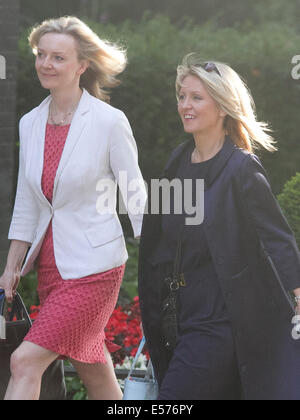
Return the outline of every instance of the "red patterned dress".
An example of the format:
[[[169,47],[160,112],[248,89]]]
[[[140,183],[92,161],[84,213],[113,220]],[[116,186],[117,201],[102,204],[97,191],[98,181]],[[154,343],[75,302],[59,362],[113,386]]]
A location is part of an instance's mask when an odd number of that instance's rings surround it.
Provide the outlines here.
[[[52,222],[50,222],[38,257],[38,292],[41,306],[41,310],[31,329],[24,339],[59,354],[61,358],[70,358],[86,363],[106,363],[104,351],[104,341],[109,351],[115,351],[120,348],[106,340],[104,329],[115,307],[124,273],[125,265],[110,270],[102,273],[90,275],[80,279],[63,280],[60,275],[56,266],[53,244]],[[67,137],[70,125],[58,126],[47,124],[46,131],[44,154],[44,163],[42,179],[42,190],[47,199],[52,202],[54,180]]]

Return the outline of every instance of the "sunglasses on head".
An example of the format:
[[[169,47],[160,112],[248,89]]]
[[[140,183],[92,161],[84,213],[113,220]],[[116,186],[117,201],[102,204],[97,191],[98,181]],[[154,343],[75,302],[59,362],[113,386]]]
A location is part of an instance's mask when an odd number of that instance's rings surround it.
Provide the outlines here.
[[[212,72],[215,71],[221,78],[221,75],[218,69],[214,63],[212,62],[208,62],[201,65],[200,65],[202,68],[208,72]]]

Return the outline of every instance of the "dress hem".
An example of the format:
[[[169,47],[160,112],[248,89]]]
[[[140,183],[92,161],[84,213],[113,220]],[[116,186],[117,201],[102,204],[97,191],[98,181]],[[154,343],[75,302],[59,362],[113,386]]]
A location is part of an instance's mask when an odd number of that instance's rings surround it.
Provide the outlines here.
[[[97,360],[92,361],[88,361],[81,359],[76,356],[72,357],[71,355],[67,354],[61,354],[63,353],[57,351],[57,349],[51,348],[50,349],[51,346],[40,343],[36,340],[28,339],[26,338],[22,341],[25,341],[30,342],[39,346],[45,349],[46,350],[51,351],[57,354],[57,359],[55,360],[67,360],[69,359],[77,361],[82,363],[89,364],[102,364],[106,365],[108,363],[105,357],[105,361],[104,362],[102,358],[101,361]]]

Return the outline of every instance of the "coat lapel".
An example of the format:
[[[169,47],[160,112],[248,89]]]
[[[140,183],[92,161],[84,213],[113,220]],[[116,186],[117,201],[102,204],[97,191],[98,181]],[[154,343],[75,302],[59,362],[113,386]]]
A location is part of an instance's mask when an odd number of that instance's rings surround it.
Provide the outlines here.
[[[211,185],[223,169],[224,168],[233,152],[237,147],[231,140],[229,137],[226,137],[218,158],[213,165],[210,165],[206,176],[205,183],[205,191]],[[172,154],[164,169],[164,174],[168,179],[175,177],[177,168],[181,157],[184,152],[194,143],[194,139],[192,139],[185,142],[178,146]]]
[[[178,146],[172,153],[164,169],[164,172],[162,178],[165,177],[170,179],[171,178],[175,176],[177,167],[178,167],[179,162],[182,155],[186,150],[193,142],[193,140],[188,140]]]
[[[225,137],[225,141],[218,158],[213,165],[210,165],[205,181],[205,191],[210,186],[226,165],[231,155],[237,147],[230,139],[229,137]],[[195,140],[191,139],[179,145],[172,153],[164,169],[163,175],[159,179],[166,178],[170,180],[176,177],[176,171],[181,158],[186,149],[193,145]],[[159,237],[160,222],[161,218],[161,213],[157,215],[153,215],[149,213],[144,215],[143,229],[151,238]],[[151,212],[151,194],[148,194],[148,211]],[[142,250],[142,246],[143,236],[142,234],[141,245]],[[147,240],[148,245],[151,241]]]
[[[226,165],[228,161],[235,149],[237,149],[237,146],[231,141],[229,137],[226,137],[225,140],[224,144],[219,156],[214,163],[214,164],[209,166],[209,169],[205,180],[206,184],[205,189],[209,188],[221,172]]]

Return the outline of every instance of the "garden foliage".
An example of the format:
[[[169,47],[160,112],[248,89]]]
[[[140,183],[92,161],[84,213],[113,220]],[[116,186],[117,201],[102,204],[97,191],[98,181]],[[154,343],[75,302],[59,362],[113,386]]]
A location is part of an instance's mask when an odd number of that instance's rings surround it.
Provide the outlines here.
[[[295,235],[298,246],[300,249],[300,173],[298,172],[295,176],[290,179],[285,185],[282,192],[278,197],[278,201]]]
[[[285,182],[299,170],[300,142],[298,126],[298,112],[300,105],[300,83],[292,78],[291,73],[293,66],[291,62],[293,56],[299,54],[300,35],[296,27],[287,23],[284,19],[280,23],[273,7],[274,20],[268,20],[255,24],[251,22],[229,27],[219,26],[215,20],[198,25],[189,20],[182,20],[180,24],[172,23],[168,17],[145,14],[142,20],[138,22],[127,21],[116,25],[88,22],[102,38],[119,43],[127,48],[129,63],[127,69],[121,77],[122,85],[113,92],[111,103],[125,112],[132,126],[139,150],[139,159],[143,175],[146,180],[160,175],[171,150],[185,138],[177,113],[177,107],[174,87],[177,67],[184,55],[192,51],[200,53],[207,60],[214,59],[228,63],[245,79],[254,97],[257,107],[258,119],[269,122],[274,131],[274,136],[278,143],[279,152],[273,153],[256,151],[269,173],[276,195],[281,191]],[[38,104],[47,93],[40,88],[34,69],[34,59],[26,41],[27,29],[20,40],[20,55],[18,97],[18,112],[20,116]]]

